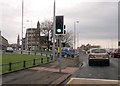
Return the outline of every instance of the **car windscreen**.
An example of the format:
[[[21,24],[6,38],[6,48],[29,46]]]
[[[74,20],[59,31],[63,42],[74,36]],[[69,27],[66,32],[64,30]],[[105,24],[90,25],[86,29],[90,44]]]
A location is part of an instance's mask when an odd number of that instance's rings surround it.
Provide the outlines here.
[[[115,52],[120,52],[120,49],[116,49]]]
[[[94,49],[90,52],[95,53],[106,53],[106,50],[104,49]]]
[[[62,51],[68,51],[68,49],[62,49]]]
[[[13,50],[12,47],[7,47],[7,50]]]

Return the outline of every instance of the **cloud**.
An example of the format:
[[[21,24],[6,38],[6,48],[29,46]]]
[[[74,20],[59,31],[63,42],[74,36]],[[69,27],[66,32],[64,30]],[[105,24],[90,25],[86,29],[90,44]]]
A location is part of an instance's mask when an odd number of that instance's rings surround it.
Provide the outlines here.
[[[117,29],[118,23],[118,17],[117,13],[118,11],[117,2],[89,2],[85,3],[87,2],[83,3],[82,3],[73,8],[69,9],[72,11],[66,10],[64,14],[67,19],[66,23],[68,22],[69,25],[71,25],[67,27],[70,29],[74,29],[74,24],[73,24],[75,20],[79,20],[79,24],[76,24],[77,30],[77,32],[81,32],[80,33],[83,38],[89,39],[87,38],[92,39],[107,39],[112,38],[117,39],[118,31],[118,27]],[[73,28],[70,28],[71,27]]]
[[[84,0],[76,0],[77,1],[71,0],[61,0],[63,1],[56,0],[56,15],[60,15],[60,14],[64,15],[65,25],[66,25],[68,30],[73,30],[74,28],[74,22],[77,20],[79,20],[79,22],[80,23],[76,24],[77,33],[79,33],[81,38],[84,39],[107,39],[111,38],[113,39],[117,39],[118,31],[117,24],[118,24],[117,20],[118,18],[117,8],[118,10],[117,4],[119,3],[115,2],[111,2],[107,0],[103,0],[109,2],[94,2],[95,1],[95,0],[93,0],[93,2],[92,2],[88,2],[88,0],[85,0],[86,2],[80,2]],[[0,11],[2,12],[1,16],[2,20],[0,23],[1,26],[2,24],[2,34],[8,39],[10,43],[12,43],[16,42],[17,35],[20,34],[21,36],[21,31],[22,27],[21,24],[22,23],[21,16],[22,15],[21,2],[23,0],[2,0],[0,4]],[[36,27],[36,23],[39,19],[40,23],[42,21],[44,21],[44,19],[53,19],[53,1],[55,0],[24,0],[24,28],[24,34],[26,29],[26,28],[31,26],[29,25],[31,25],[30,22],[25,22],[28,20],[33,22],[32,25],[34,27]],[[96,0],[96,1],[101,1],[100,0]]]

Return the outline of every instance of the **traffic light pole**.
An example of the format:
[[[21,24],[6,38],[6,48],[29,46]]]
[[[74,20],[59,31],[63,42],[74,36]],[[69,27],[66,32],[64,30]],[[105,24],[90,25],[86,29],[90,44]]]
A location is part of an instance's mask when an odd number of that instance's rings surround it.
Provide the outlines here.
[[[61,58],[61,35],[58,35],[58,60],[59,70],[60,74],[62,71]]]

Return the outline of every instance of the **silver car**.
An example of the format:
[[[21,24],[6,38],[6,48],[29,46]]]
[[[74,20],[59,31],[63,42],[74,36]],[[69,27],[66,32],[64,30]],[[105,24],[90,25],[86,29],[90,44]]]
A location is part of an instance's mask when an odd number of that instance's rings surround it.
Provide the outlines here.
[[[106,49],[94,48],[95,49],[90,49],[88,53],[88,62],[89,66],[95,65],[96,64],[103,65],[103,63],[108,66],[110,65],[110,61],[109,54],[108,54]]]

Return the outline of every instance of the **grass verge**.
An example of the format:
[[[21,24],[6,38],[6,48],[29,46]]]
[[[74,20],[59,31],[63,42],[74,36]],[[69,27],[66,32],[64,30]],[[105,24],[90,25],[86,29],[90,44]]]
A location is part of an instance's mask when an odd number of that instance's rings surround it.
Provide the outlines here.
[[[2,56],[2,63],[0,63],[2,66],[2,68],[0,70],[2,70],[2,74],[5,73],[12,71],[23,69],[29,67],[35,66],[36,65],[43,64],[47,63],[47,57],[38,55],[23,54],[8,53],[3,53]],[[12,63],[11,67],[11,71],[10,68],[9,63]],[[43,63],[41,62],[41,58],[43,58]],[[49,62],[51,62],[52,61],[49,57]],[[25,64],[24,62],[25,60]]]

